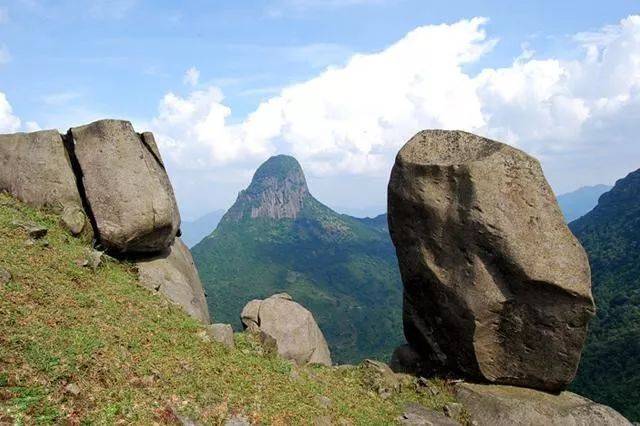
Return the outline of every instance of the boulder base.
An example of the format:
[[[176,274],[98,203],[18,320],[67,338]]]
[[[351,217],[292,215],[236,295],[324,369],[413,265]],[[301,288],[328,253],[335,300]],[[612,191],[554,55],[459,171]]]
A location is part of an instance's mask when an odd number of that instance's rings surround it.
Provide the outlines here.
[[[566,392],[556,395],[530,389],[498,385],[485,385],[462,383],[456,386],[456,397],[462,404],[473,420],[480,426],[544,425],[557,426],[631,426],[630,422],[612,408],[602,405],[570,392]]]
[[[275,339],[277,346],[278,354],[287,359],[295,361],[298,365],[311,364],[318,364],[331,365],[331,358],[327,343],[311,312],[292,300],[290,296],[284,293],[274,295],[264,300],[254,300],[248,303],[243,310],[241,315],[244,326],[251,331],[265,333]]]
[[[189,250],[185,244],[177,237],[173,245],[162,254],[152,258],[138,261],[137,265],[140,283],[151,290],[160,292],[170,300],[184,309],[188,314],[206,324],[211,323],[207,304],[203,288]]]
[[[106,249],[113,252],[132,253],[158,252],[168,248],[179,230],[180,219],[172,188],[155,146],[148,133],[144,137],[136,133],[129,122],[117,120],[102,120],[87,125],[70,129],[70,141],[80,172],[86,198],[95,222],[100,241]]]
[[[410,345],[417,350],[430,366],[485,381],[557,391],[565,388],[574,377],[586,335],[588,322],[594,313],[589,266],[585,252],[567,227],[553,193],[537,160],[516,149],[466,132],[433,130],[420,132],[400,150],[393,168],[388,188],[388,218],[391,235],[397,251],[404,288],[403,315],[405,334]]]

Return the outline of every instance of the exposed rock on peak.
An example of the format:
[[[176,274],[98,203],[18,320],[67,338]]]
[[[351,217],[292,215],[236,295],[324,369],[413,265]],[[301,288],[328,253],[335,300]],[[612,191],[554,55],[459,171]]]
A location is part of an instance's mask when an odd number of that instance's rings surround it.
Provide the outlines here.
[[[236,202],[226,215],[233,220],[241,220],[245,218],[254,218],[263,217],[276,219],[289,218],[296,218],[302,209],[306,199],[310,197],[305,177],[301,167],[297,160],[293,157],[285,155],[278,155],[270,158],[259,167],[255,173],[249,187],[240,193]]]
[[[399,152],[392,172],[388,190],[389,227],[397,252],[404,285],[404,328],[408,343],[428,360],[427,364],[485,381],[556,391],[565,388],[574,377],[587,331],[587,323],[594,313],[594,303],[591,295],[589,266],[585,252],[566,226],[554,195],[544,176],[539,162],[518,149],[465,132],[433,130],[418,133]]]

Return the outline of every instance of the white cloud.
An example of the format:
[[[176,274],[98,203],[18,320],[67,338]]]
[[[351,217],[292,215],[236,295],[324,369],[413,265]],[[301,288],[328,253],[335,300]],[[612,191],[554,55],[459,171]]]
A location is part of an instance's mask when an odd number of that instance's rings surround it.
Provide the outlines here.
[[[13,109],[4,93],[0,92],[0,133],[10,133],[15,132],[19,130],[21,126],[21,121],[18,117],[13,114]]]
[[[183,96],[170,93],[161,101],[159,114],[151,124],[174,169],[207,168],[260,162],[271,154],[281,152],[294,154],[312,176],[331,176],[349,174],[380,176],[388,173],[396,152],[411,135],[424,128],[463,129],[487,135],[516,145],[540,157],[556,182],[569,182],[566,186],[619,176],[633,166],[633,158],[640,158],[640,144],[635,140],[640,128],[640,16],[632,16],[596,32],[576,35],[574,41],[584,54],[578,59],[549,58],[538,59],[529,47],[506,68],[486,68],[473,76],[464,67],[477,61],[496,44],[484,33],[485,19],[476,18],[447,25],[430,25],[417,28],[386,49],[377,53],[353,55],[345,66],[328,68],[313,79],[286,87],[266,101],[239,123],[230,123],[231,111],[225,104],[221,91],[213,87]],[[608,161],[611,171],[598,172]]]
[[[0,7],[0,24],[8,22],[9,18],[9,16],[8,11],[6,7]]]
[[[195,67],[190,67],[185,73],[183,79],[183,83],[190,86],[197,86],[199,81],[200,75],[200,71]]]

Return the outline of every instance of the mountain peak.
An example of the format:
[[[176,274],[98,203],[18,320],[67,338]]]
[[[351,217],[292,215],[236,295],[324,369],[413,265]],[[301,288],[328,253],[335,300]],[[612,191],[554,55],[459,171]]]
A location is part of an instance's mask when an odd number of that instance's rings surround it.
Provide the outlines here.
[[[277,155],[271,157],[259,166],[254,175],[252,181],[251,186],[266,180],[274,179],[278,181],[289,180],[297,182],[306,188],[306,180],[302,169],[299,163],[294,157],[287,155]]]
[[[278,155],[269,158],[256,171],[248,188],[240,193],[236,202],[229,211],[229,217],[236,220],[240,220],[248,217],[253,218],[264,217],[276,219],[289,218],[296,218],[302,209],[306,200],[311,197],[309,193],[305,177],[301,166],[294,157],[286,155]]]

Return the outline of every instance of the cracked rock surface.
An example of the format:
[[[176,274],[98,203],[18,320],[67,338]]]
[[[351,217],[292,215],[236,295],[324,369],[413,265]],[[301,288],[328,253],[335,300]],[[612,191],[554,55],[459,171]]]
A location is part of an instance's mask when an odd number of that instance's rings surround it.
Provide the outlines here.
[[[172,243],[179,229],[180,217],[171,184],[157,152],[150,148],[134,130],[130,122],[118,120],[102,120],[87,125],[73,128],[68,132],[69,143],[81,174],[81,191],[85,195],[88,207],[96,225],[100,241],[107,250],[123,253],[143,253],[163,251]]]

